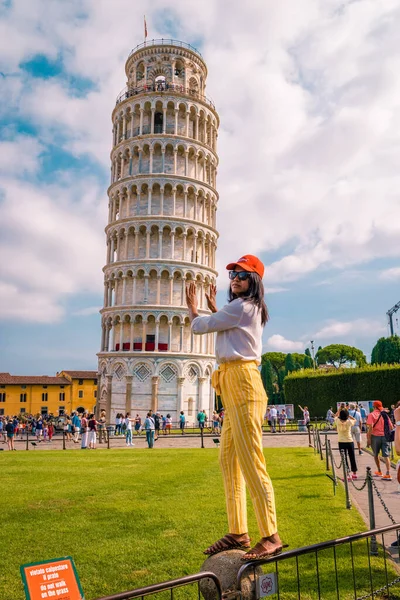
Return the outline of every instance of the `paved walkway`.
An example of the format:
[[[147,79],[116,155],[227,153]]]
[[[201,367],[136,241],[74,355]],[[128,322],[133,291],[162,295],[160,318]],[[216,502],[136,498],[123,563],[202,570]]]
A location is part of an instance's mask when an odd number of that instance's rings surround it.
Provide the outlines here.
[[[369,450],[363,449],[363,454],[359,455],[356,449],[356,460],[358,468],[358,480],[354,481],[355,486],[349,481],[349,487],[351,502],[359,511],[369,530],[370,524],[368,493],[368,485],[361,491],[355,489],[361,487],[365,480],[368,466],[373,474],[376,469],[375,462],[372,455]],[[384,503],[395,522],[400,523],[400,487],[397,481],[396,469],[392,468],[391,473],[393,478],[391,482],[383,480],[379,477],[373,475],[373,479],[377,489]],[[393,523],[386,511],[375,490],[372,498],[374,502],[375,528],[386,526]],[[339,464],[341,459],[339,451],[337,447],[337,437],[334,433],[329,436],[332,447],[336,464]],[[385,535],[385,544],[390,543],[396,539],[395,533]],[[336,474],[343,479],[343,473],[342,468],[340,470],[336,469]],[[381,471],[385,473],[385,467],[382,461]],[[322,442],[325,443],[325,436],[321,436]],[[325,463],[325,450],[324,452],[324,465]],[[365,442],[365,436],[363,436]]]

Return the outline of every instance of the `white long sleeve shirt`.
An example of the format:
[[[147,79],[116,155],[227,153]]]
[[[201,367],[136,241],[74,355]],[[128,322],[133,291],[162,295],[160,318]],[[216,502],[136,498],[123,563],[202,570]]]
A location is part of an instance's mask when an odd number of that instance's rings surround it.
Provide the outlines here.
[[[237,298],[212,315],[208,316],[199,316],[192,320],[191,326],[193,333],[198,334],[217,332],[216,341],[216,359],[219,364],[236,360],[250,361],[256,360],[260,365],[261,361],[262,341],[261,342],[263,328],[259,309],[251,302]]]

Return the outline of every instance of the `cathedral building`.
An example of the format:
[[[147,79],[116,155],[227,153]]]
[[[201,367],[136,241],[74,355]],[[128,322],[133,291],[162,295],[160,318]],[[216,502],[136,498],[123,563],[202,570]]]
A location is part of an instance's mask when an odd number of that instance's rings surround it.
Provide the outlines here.
[[[182,409],[190,423],[195,421],[198,410],[205,409],[208,414],[214,409],[214,395],[210,381],[215,359],[213,334],[194,336],[191,331],[185,299],[185,287],[191,280],[197,284],[200,314],[209,314],[204,294],[216,280],[215,259],[217,244],[216,214],[218,199],[216,180],[218,161],[216,145],[219,119],[213,103],[205,94],[207,67],[200,53],[189,44],[173,40],[154,40],[137,46],[130,54],[126,62],[127,86],[118,97],[112,115],[111,183],[108,190],[109,206],[106,234],[107,251],[104,269],[104,306],[101,311],[102,333],[99,361],[98,411],[104,408],[111,423],[117,413],[138,413],[143,417],[149,409],[170,414],[174,422]]]

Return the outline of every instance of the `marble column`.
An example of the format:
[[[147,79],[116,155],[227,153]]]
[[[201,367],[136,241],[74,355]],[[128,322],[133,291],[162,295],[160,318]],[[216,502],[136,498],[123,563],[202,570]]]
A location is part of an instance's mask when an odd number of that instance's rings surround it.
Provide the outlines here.
[[[177,402],[178,406],[177,411],[181,411],[184,410],[183,387],[185,381],[185,377],[178,377],[177,381],[178,385],[178,395]]]
[[[131,406],[132,386],[132,382],[133,376],[131,375],[126,375],[125,377],[126,385],[125,406],[125,411],[126,413],[131,411]]]
[[[157,376],[153,376],[152,379],[152,392],[151,405],[151,409],[153,412],[157,412],[158,404],[158,391],[159,377]]]
[[[111,418],[111,408],[112,386],[112,375],[106,375],[106,422],[110,424]]]

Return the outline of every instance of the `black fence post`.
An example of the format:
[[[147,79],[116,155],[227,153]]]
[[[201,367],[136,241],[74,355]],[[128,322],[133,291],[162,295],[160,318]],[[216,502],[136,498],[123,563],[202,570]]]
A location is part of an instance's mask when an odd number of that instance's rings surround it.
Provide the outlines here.
[[[326,470],[329,471],[329,454],[328,437],[326,433],[325,435],[325,444],[326,462]]]
[[[351,509],[351,502],[350,498],[348,481],[347,476],[347,469],[345,453],[343,450],[340,451],[342,459],[343,475],[345,491],[346,499],[346,507],[347,509]]]
[[[369,515],[370,525],[370,529],[375,529],[375,520],[374,505],[373,488],[373,484],[371,472],[371,468],[367,466],[367,474],[368,500]],[[377,543],[375,534],[371,538],[370,551],[370,555],[377,556],[378,554]]]
[[[329,450],[331,466],[332,470],[332,475],[334,486],[334,495],[336,495],[337,480],[336,475],[334,458],[333,456],[331,444],[330,439],[328,442],[329,446]]]
[[[312,447],[311,434],[311,429],[312,425],[311,424],[308,428],[309,445],[309,447]]]
[[[110,429],[107,429],[107,449],[110,449]]]
[[[26,432],[26,450],[29,450],[29,432],[27,427]]]
[[[320,456],[321,460],[324,460],[323,453],[323,448],[321,440],[321,435],[322,434],[318,433],[319,440],[319,444]]]
[[[203,427],[200,428],[201,444],[201,448],[204,448],[204,442],[203,431]]]
[[[65,431],[63,431],[63,450],[67,449],[66,448],[65,441]]]

